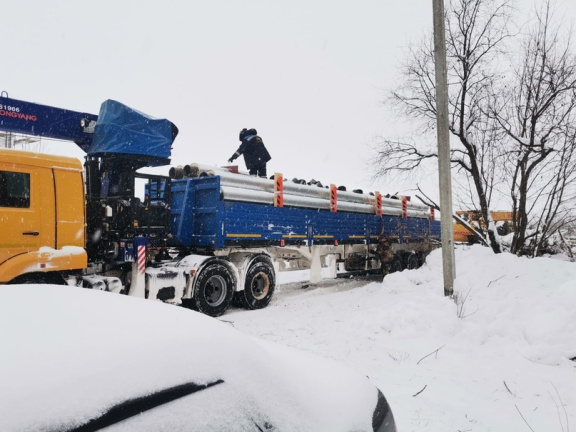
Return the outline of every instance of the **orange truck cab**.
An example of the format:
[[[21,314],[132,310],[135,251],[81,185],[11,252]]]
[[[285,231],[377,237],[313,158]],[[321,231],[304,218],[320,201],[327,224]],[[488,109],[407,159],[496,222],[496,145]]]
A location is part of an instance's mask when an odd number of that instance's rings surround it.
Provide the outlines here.
[[[85,250],[86,227],[85,222],[85,200],[83,170],[80,161],[74,158],[39,154],[9,149],[0,149],[0,283],[58,280],[58,276],[86,268],[87,264],[87,254]]]

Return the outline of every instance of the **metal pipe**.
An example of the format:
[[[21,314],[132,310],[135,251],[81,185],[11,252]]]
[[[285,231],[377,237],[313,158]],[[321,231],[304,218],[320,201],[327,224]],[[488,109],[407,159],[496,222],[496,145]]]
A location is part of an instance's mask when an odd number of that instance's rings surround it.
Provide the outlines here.
[[[227,168],[195,163],[183,166],[184,177],[194,177],[210,175],[219,175],[221,187],[229,187],[254,191],[261,191],[274,194],[274,180],[238,173],[232,173]],[[318,198],[322,200],[330,200],[330,189],[311,185],[301,185],[288,180],[283,183],[284,197],[291,195],[303,198]],[[345,191],[337,191],[338,208],[344,210],[346,203],[353,203],[367,206],[373,210],[365,212],[368,213],[374,212],[375,196]],[[387,215],[394,209],[399,210],[392,213],[401,215],[402,199],[382,198],[383,209],[389,209]],[[429,217],[429,209],[426,205],[408,202],[408,211],[426,215],[423,217]],[[311,206],[315,208],[324,208],[325,202],[321,207]],[[273,197],[269,204],[273,204]],[[292,205],[287,203],[285,198],[286,205]]]
[[[230,173],[230,171],[226,168],[219,167],[210,165],[196,163],[192,163],[184,166],[184,168],[186,177],[190,177],[190,178],[202,176],[202,173],[212,173],[209,175],[219,175],[223,173]]]
[[[169,177],[175,179],[180,179],[184,177],[184,169],[182,165],[175,167],[171,167],[169,170]]]
[[[274,194],[268,192],[249,189],[226,186],[221,186],[222,199],[226,201],[233,201],[257,203],[269,205],[273,205],[274,201]],[[284,205],[290,207],[311,208],[321,210],[330,210],[330,201],[316,197],[309,197],[284,193]],[[375,209],[372,205],[348,202],[338,202],[338,210],[340,211],[371,214],[375,214]],[[401,216],[402,210],[398,208],[383,206],[383,214],[390,215]],[[430,216],[427,212],[408,210],[408,217],[420,217],[427,218]]]
[[[184,166],[184,173],[185,177],[190,178],[198,177],[199,173],[199,171],[198,167],[192,164],[190,164]]]
[[[221,186],[239,187],[252,190],[258,190],[274,192],[274,182],[271,180],[247,175],[224,172],[217,172],[220,177]],[[294,183],[290,181],[285,181],[283,185],[284,193],[306,197],[314,196],[324,199],[330,199],[330,189],[315,186],[303,185]],[[337,191],[338,203],[345,202],[350,202],[362,204],[374,205],[376,200],[375,196],[344,191]],[[402,200],[387,198],[382,198],[383,207],[402,207]],[[416,203],[408,202],[408,209],[415,210],[429,212],[428,206]]]

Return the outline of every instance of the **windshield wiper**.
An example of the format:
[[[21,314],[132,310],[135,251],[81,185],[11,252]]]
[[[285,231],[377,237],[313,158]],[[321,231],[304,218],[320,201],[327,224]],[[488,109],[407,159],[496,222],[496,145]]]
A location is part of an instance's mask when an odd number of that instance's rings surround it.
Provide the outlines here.
[[[66,432],[92,432],[97,431],[164,404],[224,382],[222,379],[206,384],[187,383],[157,391],[148,395],[127,400],[112,406],[101,415],[91,419],[88,422],[76,427],[65,429]]]

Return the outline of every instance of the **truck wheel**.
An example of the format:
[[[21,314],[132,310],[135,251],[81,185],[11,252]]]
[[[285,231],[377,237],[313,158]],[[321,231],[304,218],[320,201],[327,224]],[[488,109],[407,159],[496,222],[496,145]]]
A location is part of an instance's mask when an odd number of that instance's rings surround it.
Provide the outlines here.
[[[236,293],[237,299],[241,306],[251,310],[264,308],[270,303],[275,289],[275,273],[273,267],[265,259],[257,258],[251,265],[246,276],[245,289]]]
[[[400,255],[395,255],[390,265],[390,273],[399,272],[403,271],[405,267],[404,268],[404,263]]]
[[[9,283],[14,284],[46,284],[63,285],[67,285],[66,281],[64,277],[61,273],[57,272],[49,272],[45,273],[39,272],[34,273],[29,273],[21,275],[14,279]]]
[[[416,269],[420,267],[420,261],[417,254],[412,253],[406,256],[405,268],[409,270]]]
[[[222,315],[230,306],[234,290],[234,285],[232,276],[226,266],[217,262],[206,265],[199,276],[195,284],[194,295],[194,303],[199,312],[215,317]]]

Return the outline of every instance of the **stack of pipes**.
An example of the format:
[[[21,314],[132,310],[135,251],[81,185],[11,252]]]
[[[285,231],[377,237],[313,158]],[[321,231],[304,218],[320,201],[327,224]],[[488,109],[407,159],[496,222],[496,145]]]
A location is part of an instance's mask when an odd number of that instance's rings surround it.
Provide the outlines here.
[[[274,205],[275,189],[273,180],[244,174],[232,173],[230,169],[193,163],[188,165],[170,168],[169,176],[174,179],[189,178],[218,175],[220,178],[222,200],[256,203]],[[285,180],[283,184],[283,200],[284,206],[330,210],[331,206],[330,195],[330,189],[313,185],[308,185]],[[376,214],[376,196],[368,194],[338,190],[337,195],[338,211],[372,214]],[[388,198],[382,198],[382,214],[402,216],[402,199]],[[407,202],[407,217],[431,218],[429,207],[425,205]]]

